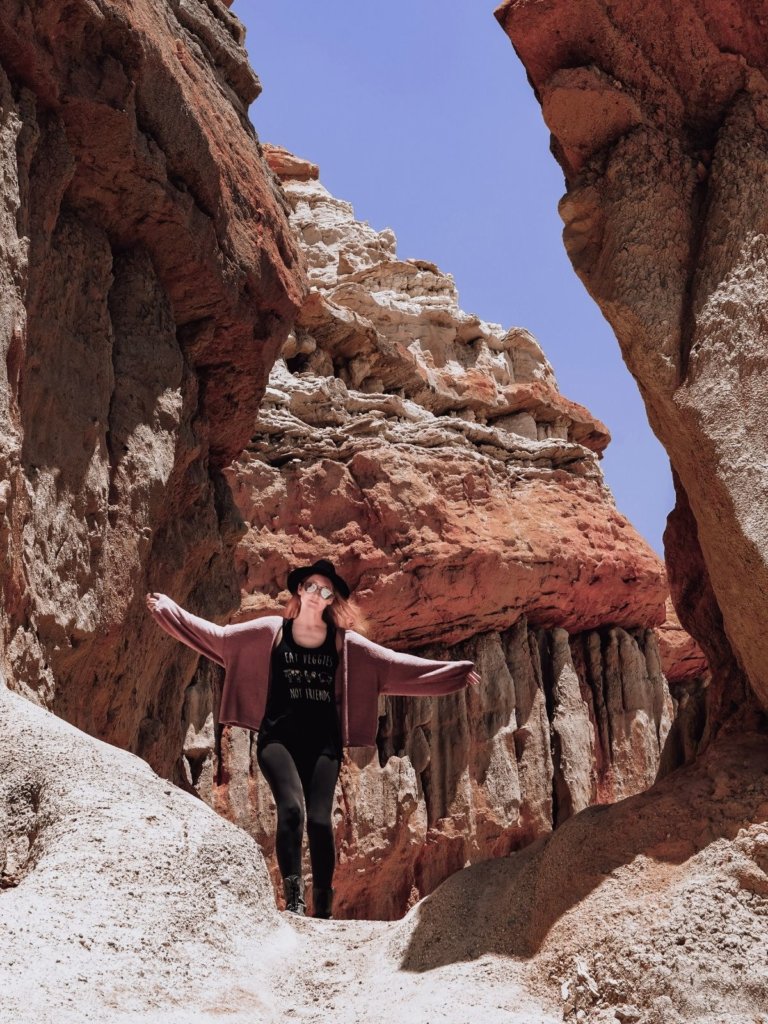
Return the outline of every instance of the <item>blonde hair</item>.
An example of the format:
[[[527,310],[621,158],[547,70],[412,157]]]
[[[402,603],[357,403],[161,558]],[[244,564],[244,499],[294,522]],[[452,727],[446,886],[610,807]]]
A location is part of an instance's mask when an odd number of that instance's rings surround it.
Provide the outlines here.
[[[323,617],[326,622],[331,622],[336,628],[347,629],[352,629],[360,633],[365,633],[367,629],[367,624],[358,605],[353,598],[345,599],[339,593],[335,593],[333,601],[323,612]],[[286,618],[295,619],[299,614],[301,603],[298,593],[292,594],[283,611]]]

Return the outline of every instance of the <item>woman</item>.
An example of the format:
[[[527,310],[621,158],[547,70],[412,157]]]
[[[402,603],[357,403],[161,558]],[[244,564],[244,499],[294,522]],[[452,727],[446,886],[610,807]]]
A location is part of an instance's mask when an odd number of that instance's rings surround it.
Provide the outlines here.
[[[439,662],[397,653],[374,643],[351,628],[358,620],[349,587],[328,560],[320,560],[311,565],[292,569],[286,583],[292,596],[282,617],[270,616],[222,627],[190,614],[164,594],[147,594],[147,605],[157,622],[170,634],[224,667],[226,671],[218,721],[258,731],[257,760],[274,796],[277,812],[276,850],[288,910],[303,916],[305,911],[301,858],[305,804],[313,881],[313,916],[331,918],[335,853],[331,811],[344,746],[375,745],[379,694],[428,696],[449,693],[480,682],[471,662]]]

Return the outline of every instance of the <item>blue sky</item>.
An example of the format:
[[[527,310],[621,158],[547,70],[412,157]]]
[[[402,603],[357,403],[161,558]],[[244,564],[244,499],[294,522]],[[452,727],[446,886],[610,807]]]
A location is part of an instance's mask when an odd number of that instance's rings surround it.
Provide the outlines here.
[[[233,9],[247,27],[246,47],[264,90],[249,112],[261,140],[280,144],[320,165],[321,181],[332,193],[353,203],[357,217],[379,230],[391,226],[398,239],[399,257],[429,259],[454,276],[463,308],[505,326],[521,325],[534,332],[555,370],[562,393],[583,404],[607,424],[614,438],[601,464],[619,508],[660,554],[666,517],[674,502],[667,456],[650,431],[637,388],[622,361],[614,335],[574,273],[563,249],[557,203],[564,190],[562,173],[549,151],[549,135],[524,71],[510,43],[493,16],[493,5],[473,0],[390,0],[385,5],[333,0],[321,4],[307,0],[238,0]]]

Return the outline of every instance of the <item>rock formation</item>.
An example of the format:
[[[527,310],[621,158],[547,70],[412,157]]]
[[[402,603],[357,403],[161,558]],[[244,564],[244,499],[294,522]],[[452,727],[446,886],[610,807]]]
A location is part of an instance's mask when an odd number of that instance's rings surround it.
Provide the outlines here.
[[[140,758],[93,739],[8,690],[0,678],[0,746],[5,758],[0,784],[0,920],[7,947],[0,971],[0,1021],[6,1024],[57,1019],[62,1022],[149,1020],[213,1019],[208,1012],[233,1005],[257,1014],[273,1008],[248,979],[268,934],[276,944],[290,939],[276,912],[268,875],[252,841],[239,829],[220,819],[201,803],[154,774]],[[239,984],[231,984],[233,967]]]
[[[398,923],[280,919],[258,849],[246,834],[153,774],[143,761],[80,732],[0,685],[0,744],[6,763],[0,778],[0,924],[8,941],[0,968],[1,1024],[114,1022],[182,1024],[190,1019],[212,1024],[224,1015],[236,1024],[282,1024],[289,1010],[310,1024],[333,1018],[341,1024],[436,1019],[455,1024],[477,1019],[505,1024],[553,1024],[562,1020],[607,1024],[741,1024],[766,1015],[766,902],[768,898],[768,750],[762,735],[720,736],[700,759],[644,793],[609,807],[591,807],[567,820],[555,833],[520,852],[458,872]]]
[[[239,528],[220,472],[247,442],[267,375],[303,296],[303,266],[286,219],[285,202],[266,167],[246,111],[260,87],[242,49],[243,28],[222,4],[190,0],[78,0],[62,5],[8,1],[0,14],[0,153],[5,199],[0,217],[0,268],[4,301],[0,321],[0,657],[13,687],[97,736],[139,753],[165,774],[171,773],[180,747],[182,689],[195,660],[161,647],[142,603],[146,589],[167,589],[195,607],[204,591],[208,613],[225,612],[238,603],[230,553]]]
[[[612,503],[596,458],[609,439],[604,427],[558,392],[552,370],[529,332],[488,324],[460,309],[453,279],[425,260],[398,260],[392,231],[375,232],[319,183],[317,166],[265,145],[269,164],[281,175],[312,286],[268,385],[250,443],[225,474],[248,530],[235,553],[244,596],[239,618],[273,610],[291,564],[328,555],[356,587],[376,641],[442,657],[471,658],[485,680],[479,693],[438,700],[392,700],[382,704],[378,751],[354,751],[343,771],[336,815],[340,864],[335,880],[340,914],[393,918],[463,864],[509,853],[593,802],[614,800],[648,787],[656,776],[693,753],[705,727],[698,709],[698,680],[705,668],[700,656],[671,641],[683,631],[664,628],[667,669],[677,681],[694,676],[692,692],[679,695],[690,710],[670,737],[671,707],[653,626],[665,618],[666,581],[660,563]],[[250,735],[236,729],[215,732],[216,684],[207,667],[190,688],[185,709],[184,763],[188,782],[222,813],[251,831],[265,851],[272,851],[274,819],[269,791],[256,768]]]
[[[648,1024],[734,1024],[765,1019],[768,1006],[766,966],[768,890],[768,756],[764,734],[747,731],[738,735],[721,735],[698,760],[644,793],[609,807],[592,807],[571,819],[549,839],[515,855],[457,873],[421,906],[416,928],[408,918],[404,968],[425,975],[470,960],[478,970],[498,955],[512,968],[523,963],[523,978],[562,1020],[606,1024],[616,1021]],[[463,927],[453,931],[445,922],[459,919]]]
[[[708,2],[665,5],[535,3],[521,0],[502,4],[496,13],[528,71],[553,137],[552,148],[565,173],[566,194],[561,202],[566,247],[577,272],[615,330],[626,362],[641,389],[652,427],[670,455],[678,498],[664,538],[675,611],[707,655],[712,677],[702,700],[686,695],[677,735],[697,718],[710,745],[700,760],[644,795],[579,824],[589,850],[560,847],[559,855],[570,862],[568,903],[530,933],[535,947],[543,939],[549,950],[545,971],[563,980],[564,1019],[656,1022],[765,1020],[768,1003],[765,994],[765,774],[766,640],[762,626],[768,569],[766,565],[764,355],[765,228],[762,198],[768,169],[766,146],[768,35],[764,13],[753,4]],[[555,840],[536,867],[552,877],[555,873]],[[620,898],[620,916],[606,915],[611,888]],[[620,867],[630,861],[621,836],[630,837],[634,873]]]
[[[666,535],[667,560],[675,606],[684,626],[700,642],[713,669],[711,707],[720,722],[754,697],[768,707],[768,637],[762,623],[768,589],[768,518],[765,513],[766,451],[764,308],[766,245],[763,198],[768,177],[768,81],[768,25],[760,6],[712,1],[637,6],[628,0],[537,3],[518,0],[501,4],[496,13],[526,67],[553,137],[553,150],[565,172],[567,192],[561,203],[566,247],[577,272],[615,330],[627,365],[638,382],[652,427],[669,453],[676,481],[677,505]]]
[[[392,234],[371,232],[320,187],[312,165],[273,150],[271,164],[291,180],[283,194],[264,165],[245,112],[259,85],[243,56],[241,27],[219,0],[73,0],[65,5],[7,2],[0,16],[0,158],[5,185],[0,244],[5,303],[0,318],[0,656],[13,694],[0,676],[0,924],[9,941],[0,969],[0,1022],[165,1021],[303,1021],[482,1020],[724,1024],[765,1018],[768,791],[764,734],[717,727],[744,695],[745,676],[763,700],[759,622],[763,584],[759,391],[761,135],[764,28],[754,13],[682,4],[671,27],[666,8],[526,3],[501,11],[544,97],[571,188],[569,246],[615,325],[677,471],[678,505],[668,530],[671,584],[683,621],[696,627],[714,672],[707,708],[697,698],[698,654],[687,649],[669,667],[683,710],[671,727],[657,639],[666,588],[660,568],[613,507],[595,460],[608,435],[584,410],[560,396],[540,349],[525,331],[507,332],[460,312],[451,280],[429,263],[396,260]],[[483,689],[437,702],[393,700],[383,708],[378,757],[352,751],[342,786],[340,905],[393,916],[456,867],[542,836],[524,850],[460,872],[396,924],[280,920],[256,844],[131,754],[88,736],[35,702],[171,772],[183,743],[188,783],[258,836],[269,819],[264,790],[253,787],[252,738],[241,730],[214,731],[215,671],[192,656],[155,632],[140,604],[149,583],[209,616],[229,614],[245,585],[244,616],[265,610],[257,591],[276,601],[287,564],[309,554],[330,554],[360,587],[375,637],[419,649],[470,654],[483,670]],[[695,763],[613,807],[580,807],[630,793],[696,749],[702,736],[715,737]],[[240,533],[239,509],[249,522],[232,572],[231,551]],[[296,321],[259,411],[267,373]],[[303,257],[285,216],[302,225]],[[316,290],[303,296],[304,261]],[[674,622],[661,643],[674,651]]]

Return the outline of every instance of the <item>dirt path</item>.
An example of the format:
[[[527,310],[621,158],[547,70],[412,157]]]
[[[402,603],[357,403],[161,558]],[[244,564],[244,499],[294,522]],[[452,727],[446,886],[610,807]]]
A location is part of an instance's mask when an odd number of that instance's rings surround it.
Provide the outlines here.
[[[308,1024],[320,1024],[332,1020],[341,1024],[390,1024],[394,1020],[412,1024],[548,1024],[562,1021],[561,1015],[547,1014],[521,983],[521,968],[515,961],[492,954],[424,971],[405,970],[401,967],[420,908],[416,908],[402,922],[326,922],[292,919],[289,924],[296,934],[295,956],[289,976],[282,981],[287,995],[283,1019]],[[271,991],[279,992],[280,965],[271,964]],[[457,922],[446,922],[446,928],[457,927]]]

